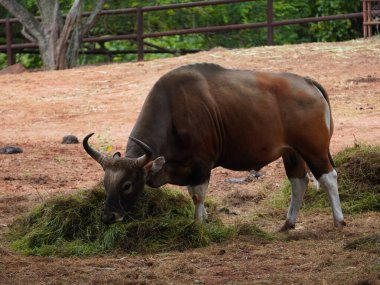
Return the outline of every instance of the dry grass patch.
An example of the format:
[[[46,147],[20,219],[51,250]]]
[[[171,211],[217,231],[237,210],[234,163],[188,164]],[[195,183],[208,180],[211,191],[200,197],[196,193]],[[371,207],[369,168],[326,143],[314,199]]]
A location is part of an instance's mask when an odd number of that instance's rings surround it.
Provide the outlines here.
[[[344,249],[349,250],[362,250],[367,251],[373,253],[380,254],[380,234],[378,233],[376,234],[372,234],[361,237],[356,239],[349,242],[345,245]]]

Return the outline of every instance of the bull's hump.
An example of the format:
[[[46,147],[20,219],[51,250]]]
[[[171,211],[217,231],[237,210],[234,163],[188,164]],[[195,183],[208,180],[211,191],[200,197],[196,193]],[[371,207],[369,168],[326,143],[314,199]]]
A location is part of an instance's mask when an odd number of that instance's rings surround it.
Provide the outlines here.
[[[219,71],[226,70],[226,69],[219,65],[211,63],[194,63],[196,64],[191,64],[180,67],[179,69],[183,69],[203,71]]]
[[[191,77],[194,76],[206,77],[211,74],[216,74],[220,72],[226,71],[227,70],[219,65],[211,63],[194,63],[196,64],[191,64],[183,66],[182,66],[167,73],[163,78],[163,79],[167,79],[171,80],[180,76],[186,75]]]

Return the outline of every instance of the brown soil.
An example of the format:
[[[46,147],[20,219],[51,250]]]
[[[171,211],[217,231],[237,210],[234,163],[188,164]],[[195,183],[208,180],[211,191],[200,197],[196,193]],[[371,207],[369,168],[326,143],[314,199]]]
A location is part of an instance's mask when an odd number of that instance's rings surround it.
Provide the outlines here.
[[[282,236],[282,240],[260,245],[244,237],[210,247],[179,252],[134,256],[121,253],[84,258],[25,257],[11,251],[4,236],[13,220],[47,198],[58,193],[68,193],[80,188],[93,187],[102,177],[102,170],[83,150],[81,145],[62,145],[61,141],[64,135],[73,134],[81,139],[89,132],[97,133],[91,141],[97,149],[112,146],[114,151],[123,149],[146,95],[157,79],[168,71],[181,65],[199,62],[213,62],[229,68],[252,69],[267,71],[285,71],[315,78],[329,91],[335,122],[335,130],[331,146],[334,153],[357,142],[380,144],[380,38],[339,43],[325,43],[229,50],[219,48],[206,52],[174,58],[144,62],[81,67],[72,70],[0,75],[0,147],[9,145],[23,147],[24,153],[0,156],[0,284],[380,284],[380,256],[370,252],[344,250],[344,244],[356,238],[380,232],[380,213],[369,213],[358,215],[345,215],[348,226],[341,230],[333,229],[331,212],[301,213],[296,229]],[[228,207],[233,215],[224,214],[225,220],[248,218],[269,232],[276,232],[283,222],[286,211],[274,209],[267,203],[279,187],[284,176],[281,160],[262,169],[264,176],[247,184],[228,184],[224,179],[234,177],[243,177],[248,174],[217,168],[213,172],[209,195]]]

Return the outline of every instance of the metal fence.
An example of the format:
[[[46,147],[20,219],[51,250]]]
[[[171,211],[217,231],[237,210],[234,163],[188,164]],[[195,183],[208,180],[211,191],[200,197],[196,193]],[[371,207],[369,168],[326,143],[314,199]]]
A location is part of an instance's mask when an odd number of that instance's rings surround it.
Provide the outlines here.
[[[371,37],[372,35],[372,27],[375,26],[379,27],[380,25],[380,0],[362,0],[363,9],[363,36],[366,37]]]
[[[136,31],[130,34],[96,37],[91,37],[83,38],[81,42],[94,42],[99,43],[120,40],[129,40],[137,42],[137,48],[136,52],[138,60],[144,60],[144,45],[150,45],[143,41],[148,38],[154,38],[168,36],[203,33],[232,31],[246,29],[250,29],[267,28],[267,45],[274,45],[273,38],[274,28],[277,27],[289,25],[311,23],[335,20],[363,18],[363,12],[327,16],[292,19],[278,21],[274,21],[273,12],[273,0],[267,0],[267,14],[266,21],[262,22],[243,24],[236,24],[216,26],[212,26],[184,29],[155,32],[144,32],[144,14],[155,11],[182,9],[214,5],[221,5],[246,2],[252,2],[252,0],[212,0],[210,1],[185,3],[156,6],[149,6],[136,8],[132,8],[112,10],[102,10],[101,15],[105,16],[109,15],[132,14],[136,14]],[[23,49],[33,49],[38,53],[38,47],[37,43],[28,42],[20,43],[12,43],[12,25],[20,22],[14,18],[9,18],[5,19],[0,19],[0,25],[5,25],[5,31],[6,45],[0,45],[0,51],[7,54],[7,64],[11,66],[14,62],[14,53],[24,53]],[[150,44],[158,50],[150,52],[163,52],[170,53],[170,49],[157,47]],[[83,13],[83,16],[88,16],[90,13]]]

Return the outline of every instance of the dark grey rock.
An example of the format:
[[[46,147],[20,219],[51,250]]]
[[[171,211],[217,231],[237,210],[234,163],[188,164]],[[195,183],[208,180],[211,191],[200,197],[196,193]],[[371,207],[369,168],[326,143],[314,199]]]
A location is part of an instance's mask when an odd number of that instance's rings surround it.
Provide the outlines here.
[[[254,181],[254,179],[258,179],[260,177],[264,175],[254,170],[251,170],[248,176],[240,178],[227,178],[226,177],[225,182],[229,183],[246,184],[247,184]]]
[[[263,174],[257,171],[253,170],[250,171],[250,176],[255,177],[253,178],[258,178],[262,176],[263,176]]]
[[[19,147],[8,146],[0,148],[0,154],[12,154],[21,153],[23,152],[22,148]]]
[[[78,144],[79,142],[78,138],[76,136],[72,135],[66,135],[63,137],[62,144]]]

